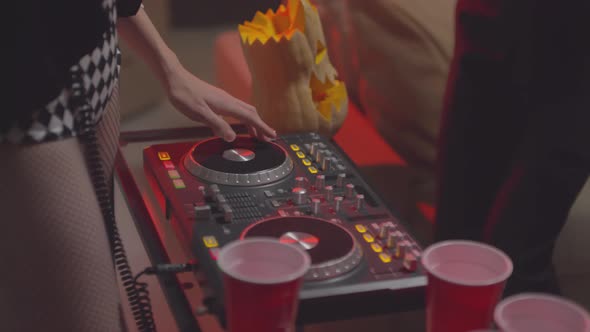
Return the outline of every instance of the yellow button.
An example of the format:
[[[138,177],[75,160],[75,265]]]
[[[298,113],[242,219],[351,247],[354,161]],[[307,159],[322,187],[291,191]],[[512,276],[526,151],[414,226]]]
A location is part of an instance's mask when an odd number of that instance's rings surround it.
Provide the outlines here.
[[[363,235],[363,239],[364,238],[366,242],[370,243],[374,242],[374,238],[371,234],[367,233],[364,233]]]
[[[215,237],[213,236],[204,236],[203,239],[203,241],[206,247],[209,248],[213,248],[218,246],[218,243]]]
[[[187,187],[182,179],[176,179],[174,180],[173,181],[174,187],[177,189],[183,189]]]
[[[373,243],[371,244],[371,248],[372,248],[374,252],[379,253],[381,253],[383,251],[381,245],[380,245],[377,243]]]
[[[313,174],[315,174],[319,171],[314,167],[312,166],[308,168],[309,172]]]
[[[307,159],[303,159],[302,162],[305,166],[309,166],[311,165],[311,161]]]
[[[171,159],[169,154],[166,152],[158,152],[158,155],[159,159],[164,161],[165,160],[169,160]]]
[[[300,149],[300,147],[299,146],[295,144],[291,144],[290,147],[293,151],[299,151]]]
[[[391,262],[391,256],[389,254],[385,253],[381,253],[379,256],[382,261],[382,262],[387,263]]]
[[[299,151],[295,153],[297,154],[296,155],[300,158],[305,158],[305,154],[301,151]]]
[[[355,226],[356,230],[360,233],[365,233],[367,230],[364,225],[358,224],[356,225]]]

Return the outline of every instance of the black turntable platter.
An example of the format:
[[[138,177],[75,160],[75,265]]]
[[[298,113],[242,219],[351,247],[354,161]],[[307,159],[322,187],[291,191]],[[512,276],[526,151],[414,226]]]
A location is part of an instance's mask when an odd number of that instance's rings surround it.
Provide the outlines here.
[[[194,175],[210,182],[233,185],[255,185],[268,183],[284,177],[292,170],[292,162],[285,150],[275,143],[261,141],[249,136],[239,136],[232,142],[227,142],[220,138],[214,138],[197,143],[190,151],[185,158],[185,167]]]
[[[242,238],[255,237],[271,237],[279,239],[283,242],[298,245],[307,251],[312,261],[312,270],[308,279],[321,279],[332,278],[350,271],[359,263],[362,253],[352,234],[340,225],[323,219],[308,217],[293,217],[279,217],[263,220],[248,227],[242,234]],[[312,277],[315,272],[316,276]]]
[[[287,156],[283,149],[274,143],[260,141],[254,138],[240,136],[233,142],[227,142],[219,138],[208,140],[198,144],[192,151],[192,155],[195,161],[207,168],[215,170],[220,172],[244,174],[257,172],[278,167],[284,162]],[[241,158],[234,158],[228,153],[235,152],[233,155]]]

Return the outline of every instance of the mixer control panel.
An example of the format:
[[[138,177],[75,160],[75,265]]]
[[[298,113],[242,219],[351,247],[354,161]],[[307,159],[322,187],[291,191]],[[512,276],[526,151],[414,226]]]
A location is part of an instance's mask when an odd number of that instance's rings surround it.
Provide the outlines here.
[[[382,202],[341,149],[332,142],[313,132],[296,135],[286,135],[270,142],[262,142],[251,137],[239,136],[232,144],[217,138],[194,142],[154,145],[144,149],[144,166],[155,192],[159,193],[160,203],[167,216],[181,234],[179,238],[201,262],[206,276],[216,288],[221,288],[220,273],[215,261],[220,248],[229,242],[253,236],[267,236],[300,246],[310,254],[312,265],[302,288],[302,297],[313,298],[386,289],[399,289],[424,287],[426,280],[419,262],[421,248],[402,222]]]

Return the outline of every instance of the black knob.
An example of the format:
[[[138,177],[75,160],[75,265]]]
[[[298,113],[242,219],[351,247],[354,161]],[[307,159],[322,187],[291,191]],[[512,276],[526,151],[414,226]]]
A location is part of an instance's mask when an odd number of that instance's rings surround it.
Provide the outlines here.
[[[206,221],[210,220],[211,216],[211,206],[209,205],[196,205],[198,206],[194,206],[195,215],[195,219],[198,221]]]

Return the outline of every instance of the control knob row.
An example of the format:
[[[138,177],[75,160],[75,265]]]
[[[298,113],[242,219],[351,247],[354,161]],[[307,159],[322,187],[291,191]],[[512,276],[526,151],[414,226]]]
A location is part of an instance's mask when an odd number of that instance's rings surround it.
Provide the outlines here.
[[[325,186],[325,175],[316,175],[315,186],[316,190],[323,192],[325,200],[328,202],[334,202],[335,210],[337,212],[341,210],[344,199],[354,200],[354,205],[357,210],[362,209],[365,203],[365,198],[363,194],[356,194],[355,187],[354,185],[350,183],[346,184],[344,195],[343,197],[334,197],[334,186]],[[308,180],[304,177],[295,177],[295,186],[292,190],[292,200],[294,204],[298,205],[307,204],[309,194],[307,187]]]
[[[345,195],[348,198],[354,198],[354,185],[350,183],[345,185],[346,173],[339,173],[336,178],[336,187],[345,187],[346,192]],[[322,188],[325,188],[326,181],[326,177],[322,174],[318,174],[315,178],[314,186],[319,190]],[[295,178],[295,187],[307,188],[308,182],[309,182],[307,178],[303,176],[299,176]],[[217,187],[214,193],[219,193],[219,189]]]
[[[331,152],[328,150],[321,149],[321,147],[319,143],[316,142],[311,144],[309,153],[316,163],[318,164],[321,169],[325,170],[329,170],[331,167],[332,161],[331,156]]]

